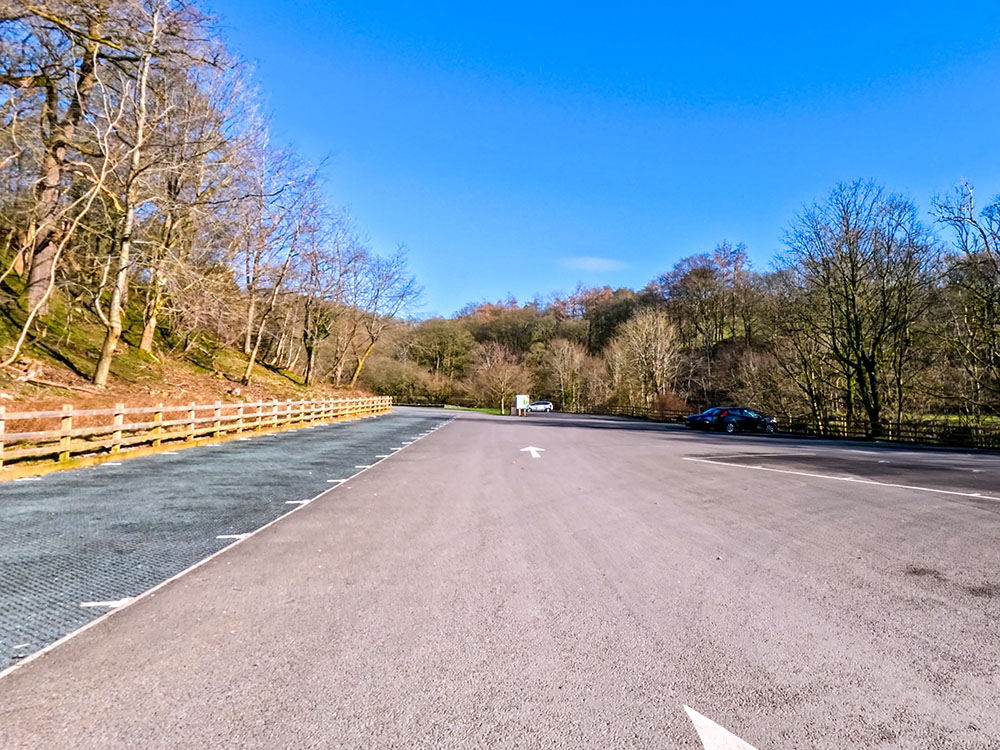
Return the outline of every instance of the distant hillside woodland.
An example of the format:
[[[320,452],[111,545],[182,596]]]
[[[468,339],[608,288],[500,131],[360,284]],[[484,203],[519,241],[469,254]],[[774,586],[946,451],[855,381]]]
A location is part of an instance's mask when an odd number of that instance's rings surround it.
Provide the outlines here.
[[[939,414],[975,424],[1000,414],[1000,202],[978,208],[968,185],[933,203],[934,225],[924,224],[913,202],[868,181],[837,185],[823,201],[801,211],[786,232],[786,249],[767,273],[752,270],[744,246],[721,243],[714,251],[685,258],[641,290],[584,289],[543,301],[469,305],[452,319],[404,320],[420,292],[400,250],[386,258],[373,252],[354,229],[349,215],[326,204],[317,170],[271,140],[247,71],[227,54],[213,25],[193,4],[152,0],[0,2],[0,285],[7,338],[0,365],[10,367],[37,341],[69,341],[82,325],[98,326],[103,344],[94,354],[92,380],[104,386],[117,355],[126,344],[154,356],[237,346],[246,354],[245,382],[259,363],[298,374],[304,381],[363,386],[406,402],[450,402],[507,407],[517,391],[550,398],[563,410],[622,405],[669,409],[738,401],[780,415],[805,417],[818,426],[845,422],[877,435],[906,420]]]

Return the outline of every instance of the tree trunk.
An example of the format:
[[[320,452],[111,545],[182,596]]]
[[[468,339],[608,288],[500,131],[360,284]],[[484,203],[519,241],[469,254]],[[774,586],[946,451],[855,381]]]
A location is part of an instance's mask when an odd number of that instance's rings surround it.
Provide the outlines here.
[[[248,357],[248,361],[241,379],[241,383],[245,386],[250,384],[253,369],[259,348],[260,341],[260,337],[258,337]]]
[[[48,288],[56,270],[55,266],[60,247],[59,216],[62,193],[62,179],[66,166],[67,147],[73,142],[77,126],[85,114],[88,97],[96,81],[95,70],[100,44],[94,40],[101,36],[101,23],[96,14],[91,19],[88,29],[89,39],[84,40],[82,57],[79,64],[75,92],[63,117],[43,141],[47,147],[43,157],[36,204],[37,222],[32,249],[26,296],[29,312],[37,307],[40,314],[46,313]],[[59,108],[58,95],[52,83],[47,83],[44,109],[51,118],[57,117]]]
[[[312,379],[314,374],[316,354],[316,347],[306,344],[305,347],[307,356],[306,361],[306,367],[304,377],[304,382],[307,386],[312,384]]]
[[[354,388],[356,384],[366,360],[374,348],[375,342],[371,342],[367,347],[363,354],[357,358],[357,362],[350,384],[350,388]]]
[[[158,320],[155,312],[146,317],[140,342],[139,349],[148,354],[152,355],[153,343]]]
[[[113,357],[122,333],[122,315],[127,287],[132,237],[135,220],[134,204],[130,202],[128,206],[119,249],[115,279],[108,311],[106,333],[92,383],[100,387],[106,386]]]
[[[156,44],[158,32],[158,13],[154,13],[150,44],[143,56],[136,91],[138,96],[135,138],[130,156],[126,198],[126,213],[119,250],[115,281],[109,306],[107,331],[93,381],[95,385],[102,387],[106,386],[112,359],[122,332],[122,317],[127,289],[131,249],[135,223],[139,170],[144,142],[147,107],[147,86],[152,60],[151,48]]]
[[[44,298],[51,277],[54,272],[54,266],[59,244],[57,221],[61,191],[62,162],[65,158],[65,148],[59,148],[44,155],[43,160],[43,178],[40,183],[36,206],[39,214],[39,221],[34,230],[34,244],[32,252],[27,287],[27,303],[29,311],[40,305],[39,314],[47,313],[47,302]]]
[[[253,336],[254,320],[256,309],[256,299],[254,291],[248,289],[248,293],[249,297],[248,301],[246,319],[246,328],[243,347],[244,353],[249,356],[254,349],[253,342]]]

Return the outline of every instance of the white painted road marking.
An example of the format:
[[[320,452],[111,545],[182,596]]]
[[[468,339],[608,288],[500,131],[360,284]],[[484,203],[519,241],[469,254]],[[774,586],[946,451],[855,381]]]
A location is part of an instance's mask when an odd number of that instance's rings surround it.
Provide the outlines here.
[[[246,538],[250,536],[249,532],[242,534],[234,534],[220,535],[215,538],[221,540],[231,539],[236,540],[241,540]]]
[[[327,482],[330,483],[340,484],[345,482],[348,480],[346,479],[328,479]]]
[[[539,452],[542,452],[546,449],[530,446],[520,449],[520,452],[529,452],[532,458],[537,459],[541,457]]]
[[[727,730],[688,706],[684,704],[684,708],[695,727],[701,740],[705,750],[755,750],[755,748]]]
[[[982,495],[978,493],[954,491],[916,486],[881,482],[854,477],[835,476],[806,472],[787,470],[767,467],[733,463],[688,457],[682,460],[746,469],[760,470],[785,474],[879,486],[935,493],[948,495],[1000,501],[1000,497]]]
[[[358,469],[364,469],[371,468],[372,465],[356,465],[355,468]]]
[[[303,504],[307,504],[310,500],[294,500],[292,501],[285,501],[285,504],[299,505]]]
[[[712,455],[710,458],[714,460],[728,458],[745,458],[750,457],[754,458],[771,457],[789,457],[793,458],[800,457],[812,457],[816,455],[815,453],[793,453],[784,452],[780,453],[746,453],[727,455]]]
[[[41,481],[42,477],[38,476],[34,477],[27,477],[19,478],[14,480],[15,482],[30,481]]]
[[[131,602],[136,597],[125,597],[119,600],[91,602],[85,602],[80,604],[81,607],[90,608],[117,608],[125,605]]]

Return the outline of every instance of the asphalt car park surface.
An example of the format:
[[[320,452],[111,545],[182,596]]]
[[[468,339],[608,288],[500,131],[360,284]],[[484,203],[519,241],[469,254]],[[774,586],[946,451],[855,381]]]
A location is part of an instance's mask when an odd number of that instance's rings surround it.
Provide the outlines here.
[[[1000,455],[769,436],[709,434],[634,420],[554,414],[517,418],[464,414],[435,433],[61,644],[0,678],[0,748],[548,747],[751,748],[953,748],[983,750],[1000,747],[1000,502],[991,488],[1000,470]]]
[[[374,418],[316,426],[100,465],[0,485],[0,669],[25,657],[137,595],[225,547],[337,483],[392,452],[450,417],[424,412],[399,412]]]

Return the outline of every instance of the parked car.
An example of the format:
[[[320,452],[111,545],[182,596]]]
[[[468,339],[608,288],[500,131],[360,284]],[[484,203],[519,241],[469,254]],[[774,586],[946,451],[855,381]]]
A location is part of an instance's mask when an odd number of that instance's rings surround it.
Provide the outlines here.
[[[765,416],[749,408],[737,407],[715,407],[698,414],[688,416],[685,421],[688,427],[695,429],[718,430],[730,433],[741,431],[758,431],[772,434],[776,429],[776,420],[771,417]]]
[[[529,403],[528,407],[528,411],[535,412],[549,412],[553,411],[553,404],[549,401],[537,401]]]

